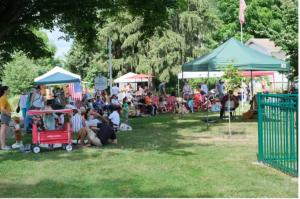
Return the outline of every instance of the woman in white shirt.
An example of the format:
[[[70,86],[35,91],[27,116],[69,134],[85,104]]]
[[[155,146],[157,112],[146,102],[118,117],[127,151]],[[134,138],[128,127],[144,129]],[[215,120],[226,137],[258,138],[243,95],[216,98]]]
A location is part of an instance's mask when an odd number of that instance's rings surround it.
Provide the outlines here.
[[[33,95],[32,94],[31,103],[31,107],[32,109],[36,109],[38,110],[43,109],[45,105],[44,104],[44,97],[42,96],[40,87],[38,86],[35,91]]]

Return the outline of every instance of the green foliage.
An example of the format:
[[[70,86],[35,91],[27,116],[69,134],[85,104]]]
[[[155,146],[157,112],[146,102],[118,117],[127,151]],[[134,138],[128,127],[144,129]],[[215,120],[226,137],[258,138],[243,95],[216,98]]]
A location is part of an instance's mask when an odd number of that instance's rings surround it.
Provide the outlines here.
[[[246,0],[247,7],[245,15],[246,22],[243,26],[243,38],[244,42],[251,38],[268,38],[273,41],[285,51],[289,57],[288,60],[291,63],[293,76],[298,76],[298,0]],[[233,0],[219,0],[217,4],[219,18],[222,20],[222,25],[214,35],[215,41],[223,42],[232,37],[240,38],[239,9],[239,1]]]
[[[168,16],[167,9],[173,7],[177,6],[176,1],[170,0],[134,0],[128,1],[118,0],[114,1],[86,0],[53,0],[49,1],[33,0],[2,0],[0,6],[0,54],[3,62],[9,60],[14,51],[24,51],[30,58],[50,57],[51,53],[44,44],[42,39],[34,31],[41,28],[48,29],[52,29],[56,26],[62,31],[67,33],[67,38],[73,37],[87,48],[94,48],[97,31],[97,28],[102,26],[108,16],[115,16],[118,12],[126,10],[134,16],[140,16],[144,19],[141,29],[145,35],[150,35],[156,26],[163,26]]]
[[[209,90],[214,89],[217,81],[218,81],[218,78],[212,77],[208,78],[210,79],[206,78],[201,78],[189,79],[188,81],[190,85],[191,85],[193,89],[197,88],[200,83],[204,83],[207,84]]]
[[[113,66],[113,77],[117,77],[131,71],[133,72],[151,74],[159,81],[165,80],[169,81],[172,88],[176,83],[176,75],[181,69],[181,65],[189,58],[194,58],[202,55],[208,52],[213,42],[211,38],[212,31],[216,30],[218,22],[216,15],[212,11],[208,1],[203,0],[199,1],[188,1],[188,9],[184,3],[179,7],[168,10],[169,14],[169,18],[166,22],[168,27],[164,29],[157,28],[153,31],[152,35],[148,37],[144,37],[143,32],[143,26],[145,18],[134,16],[127,12],[123,12],[108,18],[98,30],[97,47],[93,52],[87,51],[76,42],[74,44],[68,57],[68,65],[71,70],[80,74],[88,81],[92,84],[93,78],[98,73],[106,73],[108,66],[107,62],[108,58],[108,50],[107,41],[110,36],[112,40]]]
[[[3,82],[4,85],[8,85],[10,87],[12,94],[19,94],[23,91],[27,91],[28,89],[32,88],[34,82],[34,78],[38,76],[40,68],[31,60],[27,58],[24,54],[18,53],[16,55],[15,53],[13,61],[12,61],[5,66]]]
[[[225,70],[224,73],[223,78],[225,81],[226,85],[226,89],[227,91],[232,90],[236,90],[234,89],[240,88],[242,79],[242,77],[240,73],[237,68],[232,65],[228,65]]]

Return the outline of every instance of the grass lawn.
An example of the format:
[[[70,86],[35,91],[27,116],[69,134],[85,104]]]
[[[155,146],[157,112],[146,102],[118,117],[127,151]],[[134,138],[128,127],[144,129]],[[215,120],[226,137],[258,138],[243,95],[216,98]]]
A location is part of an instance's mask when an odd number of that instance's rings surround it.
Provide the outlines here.
[[[226,121],[220,121],[210,126],[208,132],[205,124],[200,120],[204,118],[202,112],[181,117],[177,115],[161,115],[151,118],[137,118],[130,121],[134,129],[131,133],[118,133],[118,145],[110,145],[100,149],[96,148],[79,148],[69,153],[62,150],[49,151],[45,150],[38,154],[29,153],[23,154],[16,151],[0,151],[0,197],[298,197],[297,184],[298,180],[269,167],[257,164],[257,122],[242,122],[237,120],[232,124],[233,134],[232,138],[228,138],[228,126]],[[26,140],[30,142],[31,138],[27,135]]]

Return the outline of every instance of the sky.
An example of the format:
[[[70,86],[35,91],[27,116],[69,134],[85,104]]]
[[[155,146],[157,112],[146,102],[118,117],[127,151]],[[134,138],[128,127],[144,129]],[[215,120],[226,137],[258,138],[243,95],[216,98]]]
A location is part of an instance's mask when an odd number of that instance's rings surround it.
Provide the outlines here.
[[[65,36],[65,34],[59,31],[58,28],[53,28],[55,29],[51,32],[48,30],[44,30],[48,36],[50,42],[54,44],[56,47],[56,51],[55,56],[56,58],[61,57],[59,58],[64,58],[65,54],[66,56],[67,54],[70,49],[73,42],[73,39],[68,40],[70,41],[66,41],[62,38],[60,38],[58,37]]]

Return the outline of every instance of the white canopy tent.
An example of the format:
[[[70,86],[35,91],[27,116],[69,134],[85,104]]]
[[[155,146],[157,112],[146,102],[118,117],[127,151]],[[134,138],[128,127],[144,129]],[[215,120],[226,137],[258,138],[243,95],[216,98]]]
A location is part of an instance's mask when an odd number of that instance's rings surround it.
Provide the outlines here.
[[[183,75],[182,72],[177,74],[178,78],[179,79],[183,79],[181,78],[185,79],[200,78],[208,78],[208,73],[206,72],[183,72]],[[216,72],[210,72],[209,77],[221,77],[225,74],[224,73],[223,71],[218,71]]]
[[[80,76],[70,72],[60,67],[57,66],[55,67],[46,73],[34,79],[34,83],[37,85],[56,84],[72,83],[81,81],[81,77]]]
[[[148,82],[148,78],[134,78],[134,77],[138,75],[135,73],[130,72],[114,80],[114,83],[133,83],[144,82]],[[131,78],[132,76],[133,78]]]

